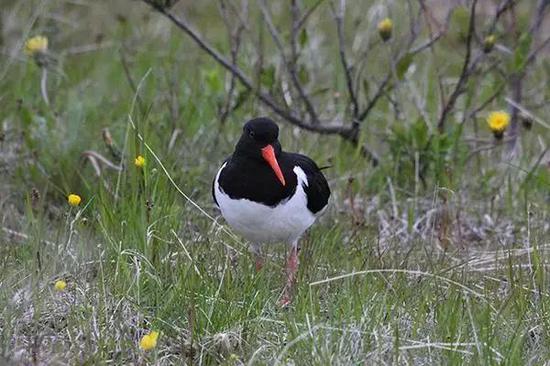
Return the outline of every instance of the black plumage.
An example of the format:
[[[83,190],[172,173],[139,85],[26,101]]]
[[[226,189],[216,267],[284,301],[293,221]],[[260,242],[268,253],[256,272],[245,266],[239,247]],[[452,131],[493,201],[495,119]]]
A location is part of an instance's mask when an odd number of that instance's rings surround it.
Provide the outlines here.
[[[300,167],[305,173],[308,184],[302,184],[307,196],[307,207],[315,215],[327,205],[330,194],[330,189],[324,176],[315,162],[307,156],[295,153],[289,153],[282,151],[278,138],[278,126],[268,118],[256,118],[245,124],[242,135],[233,154],[224,161],[225,167],[221,170],[218,180],[221,189],[232,199],[246,199],[272,207],[285,202],[295,193],[297,186],[297,177],[294,171],[294,167]],[[270,143],[274,148],[276,158],[286,182],[284,186],[280,183],[272,169],[265,161],[260,153],[260,149]],[[212,194],[217,205],[213,182]]]

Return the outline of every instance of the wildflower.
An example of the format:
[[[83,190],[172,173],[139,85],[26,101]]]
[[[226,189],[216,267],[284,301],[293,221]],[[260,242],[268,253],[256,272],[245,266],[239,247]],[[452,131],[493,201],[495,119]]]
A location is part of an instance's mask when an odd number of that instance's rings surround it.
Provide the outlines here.
[[[485,37],[483,45],[484,47],[484,52],[486,53],[490,53],[492,50],[496,42],[496,36],[492,34]]]
[[[495,138],[500,139],[502,138],[504,132],[508,126],[510,121],[510,116],[507,112],[501,111],[494,111],[489,114],[487,121],[489,127],[494,134]]]
[[[74,207],[78,206],[81,202],[81,198],[79,195],[70,193],[72,194],[69,194],[67,199],[69,204],[70,205]]]
[[[135,158],[134,162],[135,166],[139,168],[143,168],[144,167],[146,162],[144,157],[140,155],[139,155]]]
[[[140,341],[139,345],[142,350],[147,351],[148,351],[156,347],[159,334],[159,332],[157,331],[151,331],[151,332],[143,336]]]
[[[391,38],[392,34],[393,24],[392,20],[390,18],[386,18],[379,22],[377,27],[378,29],[379,34],[383,41],[387,41]]]
[[[28,39],[25,43],[25,53],[30,56],[33,56],[39,53],[44,53],[47,51],[48,45],[48,39],[44,36],[39,35]]]
[[[67,283],[65,281],[61,280],[57,280],[54,285],[55,290],[60,291],[58,292],[64,291],[67,285]]]

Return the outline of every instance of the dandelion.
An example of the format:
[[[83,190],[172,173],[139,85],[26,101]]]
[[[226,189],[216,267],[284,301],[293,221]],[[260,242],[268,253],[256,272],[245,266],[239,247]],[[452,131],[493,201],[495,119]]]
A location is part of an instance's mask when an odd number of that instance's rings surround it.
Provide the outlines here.
[[[383,41],[387,41],[391,38],[392,34],[393,24],[392,20],[390,18],[386,18],[379,22],[377,27],[378,29],[379,34]]]
[[[64,291],[67,285],[67,283],[65,281],[61,280],[57,280],[54,285],[55,290],[60,292]]]
[[[70,206],[76,207],[77,206],[81,203],[81,198],[79,195],[70,193],[72,194],[69,194],[67,199]]]
[[[156,347],[159,334],[159,332],[157,331],[151,331],[151,332],[143,336],[140,341],[139,345],[142,350],[147,351],[151,350]]]
[[[24,46],[24,51],[28,56],[33,57],[36,64],[40,67],[42,71],[42,75],[40,85],[40,90],[45,103],[49,106],[49,99],[47,89],[47,81],[48,69],[47,71],[48,59],[49,59],[47,54],[48,46],[48,39],[44,36],[38,35],[27,39]]]
[[[485,37],[483,45],[484,47],[484,52],[486,53],[490,53],[492,50],[496,42],[496,36],[492,34]]]
[[[139,155],[135,158],[134,162],[135,166],[139,168],[143,168],[144,167],[146,162],[144,157],[140,155]]]
[[[48,39],[44,36],[39,35],[28,39],[25,43],[25,53],[30,56],[34,56],[39,53],[44,53],[47,51],[48,47]]]
[[[508,126],[510,121],[510,116],[507,112],[503,111],[495,111],[490,113],[487,119],[488,126],[493,133],[496,139],[501,139],[504,132]]]

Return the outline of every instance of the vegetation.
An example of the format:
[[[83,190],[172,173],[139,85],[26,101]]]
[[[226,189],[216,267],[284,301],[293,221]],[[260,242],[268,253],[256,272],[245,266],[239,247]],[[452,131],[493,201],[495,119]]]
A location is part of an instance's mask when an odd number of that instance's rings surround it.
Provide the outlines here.
[[[550,296],[548,292],[550,237],[550,104],[549,23],[550,3],[545,0],[468,1],[466,5],[447,8],[437,1],[304,1],[278,2],[215,1],[193,4],[169,1],[22,1],[1,3],[0,116],[0,364],[333,364],[543,364],[550,356]],[[302,240],[297,295],[289,309],[279,308],[285,247],[268,247],[269,261],[257,274],[246,243],[225,226],[211,199],[211,181],[224,158],[230,154],[246,119],[267,114],[279,122],[283,148],[308,154],[324,167],[333,193],[329,210]]]

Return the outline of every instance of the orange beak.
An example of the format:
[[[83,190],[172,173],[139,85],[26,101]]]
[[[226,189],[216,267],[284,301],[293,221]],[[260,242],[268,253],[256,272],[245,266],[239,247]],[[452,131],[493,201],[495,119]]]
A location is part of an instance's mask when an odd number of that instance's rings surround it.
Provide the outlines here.
[[[273,170],[276,176],[283,186],[285,186],[286,185],[285,180],[279,165],[276,159],[274,149],[272,145],[268,145],[261,149],[262,156],[267,162]]]

